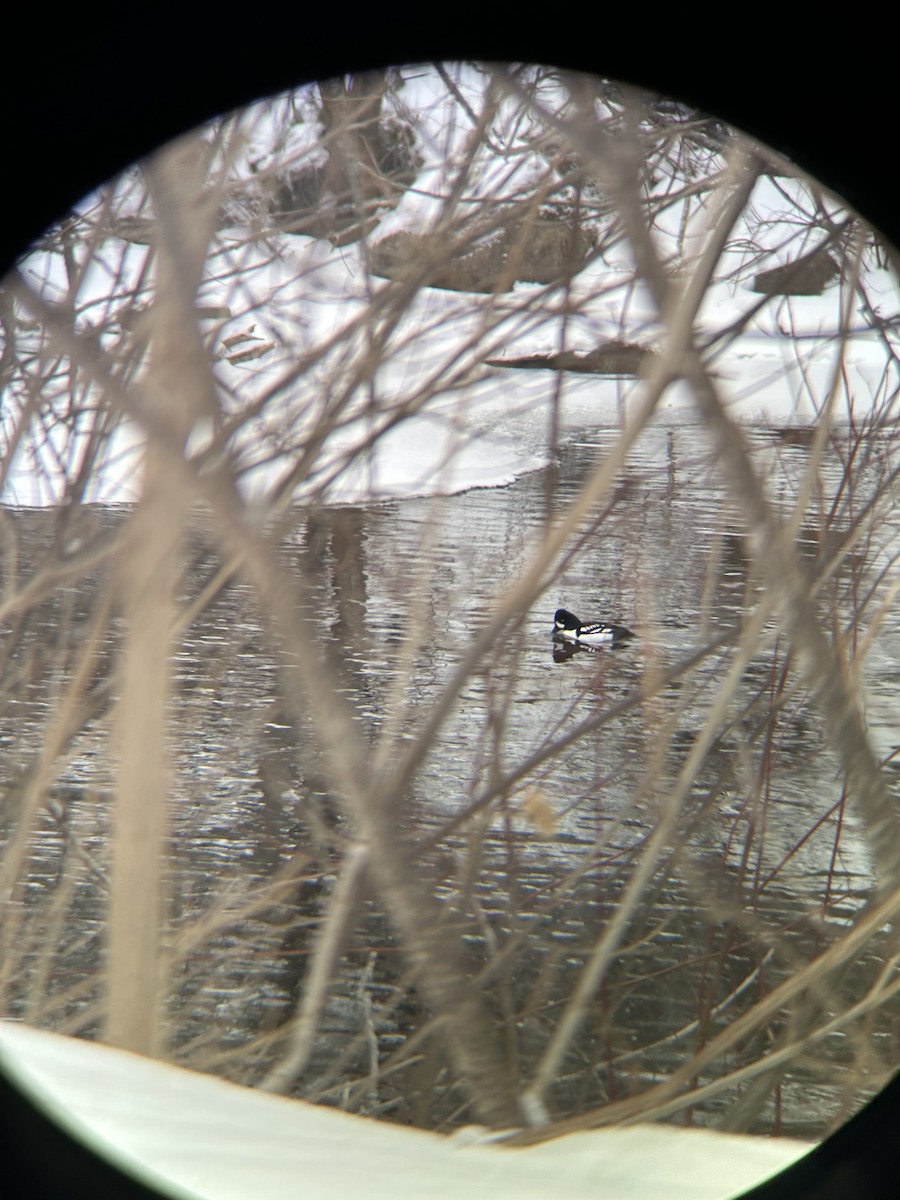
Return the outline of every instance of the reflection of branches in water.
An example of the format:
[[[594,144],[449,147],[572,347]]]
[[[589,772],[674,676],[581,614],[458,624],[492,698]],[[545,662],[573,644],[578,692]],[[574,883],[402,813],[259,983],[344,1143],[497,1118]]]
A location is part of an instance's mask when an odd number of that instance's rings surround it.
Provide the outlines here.
[[[389,73],[332,84],[234,116],[110,186],[46,238],[4,296],[4,485],[13,487],[23,454],[56,504],[36,539],[14,513],[2,525],[4,647],[0,723],[22,751],[6,768],[2,884],[17,917],[6,925],[2,983],[8,1012],[167,1054],[256,1083],[430,1125],[536,1126],[525,1139],[583,1126],[692,1112],[751,1124],[773,1126],[766,1106],[784,1080],[824,1074],[807,1050],[880,1018],[893,996],[896,820],[860,708],[867,657],[891,625],[896,345],[869,270],[872,234],[796,171],[707,117],[625,88],[547,71],[440,68],[416,91]],[[390,437],[424,415],[447,436],[424,470],[440,485],[498,419],[478,404],[517,339],[536,339],[556,367],[633,339],[644,377],[619,383],[615,430],[580,480],[507,536],[515,566],[499,571],[488,547],[473,545],[467,561],[441,561],[447,530],[436,506],[408,563],[375,572],[367,543],[371,514],[328,510]],[[637,517],[627,526],[641,639],[631,657],[586,656],[539,723],[522,720],[532,682],[511,647],[648,482],[628,470],[676,385],[688,388],[728,496],[697,564],[692,637],[669,653],[663,583],[652,578]],[[230,766],[206,761],[229,671],[259,674],[243,728],[230,726],[236,774],[273,826],[253,849],[254,875],[188,886],[193,866],[166,842],[193,821],[165,802],[170,791],[192,798],[200,820]],[[761,448],[737,426],[721,364],[742,335],[764,319],[786,330],[789,365],[815,419]],[[836,776],[781,846],[774,816],[803,724]],[[827,253],[838,275],[825,382],[793,297],[806,258]],[[97,759],[116,792],[117,827],[82,822],[68,781]],[[551,456],[560,452],[572,376],[558,369],[538,411],[523,383],[519,421],[544,421]],[[865,413],[848,380],[860,315],[884,353]],[[96,932],[80,961],[66,942],[84,893],[107,908],[109,957],[101,963]],[[712,291],[763,278],[782,295],[752,295],[739,314],[708,316]],[[110,514],[94,506],[122,461],[132,464],[137,507]],[[840,871],[852,823],[864,831],[880,886]],[[188,196],[165,184],[177,155],[203,154],[202,183]],[[38,889],[47,816],[60,827],[57,887]],[[854,1040],[846,1095],[862,1096],[871,1055],[864,1031]],[[221,1021],[210,997],[239,960],[247,976]],[[819,892],[796,886],[805,854],[829,863]],[[434,770],[459,725],[469,723],[450,771]],[[722,579],[732,574],[742,602],[720,607]],[[40,722],[21,733],[22,688]],[[384,645],[373,633],[377,605],[388,606]],[[256,981],[280,998],[255,1008]],[[670,462],[669,504],[685,479]],[[120,729],[119,763],[110,752],[109,727]],[[54,604],[59,638],[42,636]],[[54,982],[77,959],[73,984]]]

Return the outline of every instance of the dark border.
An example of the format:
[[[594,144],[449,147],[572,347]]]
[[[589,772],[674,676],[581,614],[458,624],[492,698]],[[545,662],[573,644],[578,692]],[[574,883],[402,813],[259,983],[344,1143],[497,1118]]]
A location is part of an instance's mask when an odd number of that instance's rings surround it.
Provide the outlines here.
[[[6,272],[35,237],[93,187],[170,137],[222,111],[314,78],[390,63],[476,58],[498,61],[546,61],[650,86],[712,112],[788,154],[853,205],[896,246],[900,244],[900,206],[888,153],[895,149],[896,76],[889,63],[893,30],[856,32],[853,12],[829,20],[821,10],[799,12],[805,28],[793,30],[781,12],[666,7],[589,5],[547,6],[531,17],[522,5],[461,1],[438,8],[402,0],[378,7],[288,5],[278,0],[263,6],[140,4],[90,3],[4,16],[4,69],[0,74],[0,111],[3,115],[3,219],[0,223],[0,276]],[[893,1141],[900,1124],[900,1078],[806,1159],[746,1196],[755,1200],[894,1200],[900,1193],[900,1160]],[[110,1167],[54,1125],[8,1081],[0,1077],[0,1169],[6,1181],[26,1181],[29,1196],[75,1200],[148,1199],[156,1193]]]

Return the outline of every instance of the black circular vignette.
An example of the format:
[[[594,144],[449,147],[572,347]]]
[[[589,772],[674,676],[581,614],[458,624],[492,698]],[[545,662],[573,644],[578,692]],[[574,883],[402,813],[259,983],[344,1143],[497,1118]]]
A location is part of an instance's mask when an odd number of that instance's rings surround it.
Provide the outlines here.
[[[746,35],[725,34],[719,14],[709,25],[701,14],[628,9],[611,16],[606,5],[569,5],[551,29],[517,8],[460,2],[427,18],[420,5],[311,10],[277,3],[256,10],[162,3],[151,5],[96,4],[4,18],[6,68],[0,75],[4,122],[4,218],[0,225],[0,270],[4,274],[40,233],[91,189],[171,137],[219,113],[298,84],[366,67],[438,60],[541,61],[648,86],[713,113],[787,154],[847,201],[896,245],[900,244],[900,218],[892,176],[881,161],[892,134],[893,83],[885,66],[854,50],[851,30],[844,49],[782,25],[764,36],[750,13]],[[900,1079],[895,1079],[875,1100],[800,1163],[746,1195],[756,1200],[835,1200],[851,1195],[862,1200],[900,1196],[900,1170],[892,1136],[900,1118]],[[117,1197],[147,1200],[155,1193],[111,1167],[57,1128],[7,1081],[0,1077],[0,1157],[6,1179],[27,1181],[29,1196],[73,1199]]]

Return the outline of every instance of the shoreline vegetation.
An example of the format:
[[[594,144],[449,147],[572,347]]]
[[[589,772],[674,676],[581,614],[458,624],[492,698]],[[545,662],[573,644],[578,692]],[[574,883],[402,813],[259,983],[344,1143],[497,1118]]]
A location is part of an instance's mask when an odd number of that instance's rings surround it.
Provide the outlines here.
[[[787,162],[705,114],[617,84],[540,68],[447,67],[346,77],[270,100],[192,133],[105,186],[44,237],[4,284],[0,493],[2,809],[0,994],[3,1014],[279,1092],[429,1129],[520,1127],[527,1142],[638,1119],[782,1132],[785,1096],[842,1079],[807,1136],[823,1136],[884,1084],[896,1061],[898,825],[894,779],[893,719],[873,720],[876,685],[896,664],[897,285],[877,233]],[[509,648],[565,600],[578,612],[625,597],[638,648],[629,660],[577,657],[556,717],[512,741],[531,693]],[[717,511],[686,541],[704,547],[687,631],[629,528],[629,497],[677,508],[690,476],[720,489]],[[442,558],[441,500],[540,473],[541,500],[490,549],[514,570],[478,561],[491,593],[474,608],[467,574],[479,545],[473,505],[472,557]],[[205,816],[223,776],[255,798],[261,871],[249,882],[210,815],[207,877],[185,871],[175,832]],[[252,770],[208,752],[231,680],[251,663],[266,707]],[[409,560],[378,570],[364,552],[356,506],[434,503]],[[785,767],[804,752],[825,764],[788,845],[777,845]],[[616,794],[615,816],[548,866],[533,849]],[[183,1015],[220,985],[230,956],[253,983],[237,1000],[223,986],[221,1020],[198,1030]],[[280,947],[291,987],[253,975],[254,936]],[[596,596],[562,597],[591,553],[610,564]],[[435,765],[467,705],[475,713],[450,780]],[[630,1015],[651,1004],[661,1012],[660,1044],[636,1044]],[[668,447],[652,494],[637,463],[654,437]],[[765,896],[791,888],[796,918],[773,922]],[[560,463],[579,441],[592,451],[557,491]],[[377,584],[387,616],[377,643],[366,604]],[[689,426],[706,449],[676,461],[677,432]],[[377,682],[358,663],[376,649],[389,664]],[[673,539],[665,579],[688,570]],[[726,637],[719,617],[723,585],[733,589]],[[28,507],[41,508],[41,539],[30,539]],[[266,859],[265,822],[284,839]],[[208,619],[228,604],[228,631]],[[813,846],[816,872],[796,868]]]

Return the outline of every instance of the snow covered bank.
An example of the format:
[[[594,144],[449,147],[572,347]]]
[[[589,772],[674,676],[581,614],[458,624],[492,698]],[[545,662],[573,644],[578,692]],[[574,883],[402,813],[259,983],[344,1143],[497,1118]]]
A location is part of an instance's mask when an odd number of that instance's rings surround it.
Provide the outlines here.
[[[471,117],[488,103],[489,73],[460,67],[453,94],[433,69],[415,69],[379,112],[418,143],[390,197],[377,204],[363,240],[328,240],[322,206],[292,234],[271,213],[272,194],[290,178],[321,186],[333,151],[310,88],[234,116],[235,151],[222,167],[223,208],[196,303],[228,430],[228,451],[247,493],[260,500],[284,487],[296,501],[357,502],[498,486],[549,461],[549,436],[622,424],[642,385],[633,379],[518,370],[486,365],[519,356],[592,352],[612,338],[659,348],[667,336],[602,187],[588,168],[573,202],[571,169],[540,113],[568,102],[559,82],[543,81],[535,111],[508,97],[473,150]],[[695,328],[731,410],[743,421],[792,426],[812,422],[833,395],[832,421],[857,424],[876,408],[890,422],[897,402],[898,288],[867,232],[854,243],[854,221],[802,178],[760,171],[707,289]],[[89,500],[110,503],[135,499],[140,436],[119,409],[111,425],[100,418],[109,401],[85,361],[74,366],[39,323],[21,319],[17,360],[2,408],[8,472],[0,484],[3,503],[58,504],[81,476]],[[102,351],[127,387],[140,380],[140,328],[153,294],[152,222],[140,172],[134,171],[88,201],[63,242],[50,241],[25,261],[22,274],[41,298],[67,314],[85,343]],[[548,205],[557,232],[582,211],[582,246],[597,244],[570,279],[540,283],[501,278],[480,293],[428,286],[429,272],[408,288],[376,270],[378,245],[399,234],[476,256],[492,236],[509,239],[529,213],[549,228]],[[675,115],[659,140],[646,143],[655,165],[641,180],[658,260],[673,280],[689,279],[703,253],[726,164],[728,139],[714,128],[695,138],[696,122]],[[818,295],[759,295],[755,283],[820,246],[825,238],[843,263]],[[657,420],[675,424],[697,420],[688,388],[675,384],[662,397]],[[598,126],[618,120],[615,100],[597,106]],[[295,475],[310,445],[317,455]],[[682,158],[660,148],[680,141]]]
[[[578,1134],[527,1149],[507,1149],[491,1144],[468,1144],[466,1133],[448,1138],[268,1095],[117,1050],[5,1022],[0,1024],[0,1064],[7,1075],[73,1135],[168,1196],[210,1200],[279,1200],[298,1194],[306,1200],[358,1197],[368,1200],[453,1200],[465,1198],[539,1200],[558,1194],[576,1200],[608,1195],[623,1200],[725,1200],[778,1172],[808,1151],[807,1143],[647,1125]]]

